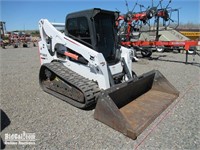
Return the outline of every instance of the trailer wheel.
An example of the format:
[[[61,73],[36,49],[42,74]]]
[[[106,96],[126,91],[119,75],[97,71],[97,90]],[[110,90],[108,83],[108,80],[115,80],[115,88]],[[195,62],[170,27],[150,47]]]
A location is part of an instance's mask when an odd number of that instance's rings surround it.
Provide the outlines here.
[[[18,45],[16,44],[13,45],[14,48],[18,48]]]
[[[24,48],[27,48],[28,46],[25,42],[23,45]]]
[[[196,47],[191,47],[188,51],[189,54],[194,54],[196,50]]]
[[[145,49],[141,50],[141,55],[144,57],[150,57],[152,54],[152,50],[150,49]]]
[[[158,52],[164,52],[164,48],[162,47],[157,47],[156,50]]]

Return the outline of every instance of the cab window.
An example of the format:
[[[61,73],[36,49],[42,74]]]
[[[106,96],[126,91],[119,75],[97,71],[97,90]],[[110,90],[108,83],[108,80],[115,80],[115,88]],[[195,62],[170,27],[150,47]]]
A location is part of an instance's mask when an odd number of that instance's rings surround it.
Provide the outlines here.
[[[67,29],[69,34],[78,38],[81,40],[82,40],[90,44],[91,44],[91,40],[89,28],[88,22],[86,17],[77,17],[79,18],[74,18],[68,19],[67,24]]]

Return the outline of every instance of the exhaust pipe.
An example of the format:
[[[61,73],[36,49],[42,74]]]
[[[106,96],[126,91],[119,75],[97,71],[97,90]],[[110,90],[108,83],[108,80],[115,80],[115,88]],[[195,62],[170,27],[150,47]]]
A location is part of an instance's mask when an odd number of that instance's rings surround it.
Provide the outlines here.
[[[154,70],[140,76],[136,78],[131,81],[119,84],[101,92],[98,99],[97,104],[95,109],[94,118],[116,130],[133,139],[135,139],[165,110],[179,95],[179,92],[158,70]]]

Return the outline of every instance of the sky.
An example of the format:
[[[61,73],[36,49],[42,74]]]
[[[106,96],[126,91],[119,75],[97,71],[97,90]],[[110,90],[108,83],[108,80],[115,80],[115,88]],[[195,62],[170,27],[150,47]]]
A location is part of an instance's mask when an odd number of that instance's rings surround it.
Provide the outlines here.
[[[38,29],[38,23],[41,18],[47,19],[51,22],[57,22],[64,23],[66,15],[69,13],[81,10],[89,9],[94,8],[98,8],[116,11],[116,9],[120,11],[123,14],[127,12],[127,8],[125,4],[125,0],[0,0],[0,21],[6,21],[6,27],[7,31],[20,30],[33,30]],[[191,23],[200,24],[200,0],[172,0],[172,3],[169,5],[173,8],[178,8],[180,12],[180,23]],[[127,0],[128,5],[130,10],[132,10],[136,2],[145,6],[146,7],[151,6],[153,0]],[[163,0],[163,6],[166,6],[169,0]],[[139,6],[136,6],[134,10],[136,13],[140,10]],[[157,5],[159,0],[154,0],[154,5]]]

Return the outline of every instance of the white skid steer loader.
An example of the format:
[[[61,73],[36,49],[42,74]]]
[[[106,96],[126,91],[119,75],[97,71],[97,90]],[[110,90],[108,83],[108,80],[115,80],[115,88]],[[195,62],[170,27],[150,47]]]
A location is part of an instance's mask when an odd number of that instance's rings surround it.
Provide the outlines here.
[[[161,113],[178,97],[179,93],[159,71],[154,70],[137,77],[132,70],[132,50],[119,45],[115,26],[115,22],[119,14],[116,12],[94,8],[94,9],[72,13],[67,15],[65,24],[53,24],[44,18],[39,21],[39,27],[41,39],[39,43],[39,49],[41,64],[39,76],[40,84],[44,91],[57,97],[65,101],[78,108],[85,109],[95,106],[95,111],[94,118],[106,124],[116,130],[133,139],[136,139],[139,134]],[[59,31],[56,27],[63,31]]]

